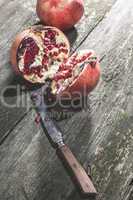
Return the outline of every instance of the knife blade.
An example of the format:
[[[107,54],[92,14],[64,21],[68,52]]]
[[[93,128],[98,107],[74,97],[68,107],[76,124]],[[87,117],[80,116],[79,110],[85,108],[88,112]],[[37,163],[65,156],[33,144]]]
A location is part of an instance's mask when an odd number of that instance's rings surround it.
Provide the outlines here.
[[[84,194],[90,196],[94,196],[98,193],[97,192],[90,178],[84,169],[73,154],[68,146],[64,143],[62,134],[60,130],[57,127],[51,118],[49,117],[47,105],[45,101],[44,94],[45,93],[46,94],[47,93],[47,89],[49,86],[49,82],[45,82],[47,83],[40,88],[31,92],[31,97],[35,106],[36,109],[39,115],[43,126],[47,132],[48,137],[50,138],[55,145],[56,147],[57,154],[60,154],[61,158],[67,163],[67,165],[71,170],[72,171],[77,183],[83,193]]]

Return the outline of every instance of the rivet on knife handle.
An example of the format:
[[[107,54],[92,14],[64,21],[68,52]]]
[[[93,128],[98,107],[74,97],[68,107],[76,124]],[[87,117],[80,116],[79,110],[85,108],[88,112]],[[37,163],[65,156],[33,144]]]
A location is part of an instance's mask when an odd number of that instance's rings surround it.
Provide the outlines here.
[[[59,146],[57,150],[65,160],[67,163],[67,164],[72,171],[75,177],[77,182],[81,189],[84,194],[92,195],[96,195],[97,193],[97,192],[91,180],[87,174],[84,169],[81,165],[77,160],[73,154],[70,149],[67,145]]]

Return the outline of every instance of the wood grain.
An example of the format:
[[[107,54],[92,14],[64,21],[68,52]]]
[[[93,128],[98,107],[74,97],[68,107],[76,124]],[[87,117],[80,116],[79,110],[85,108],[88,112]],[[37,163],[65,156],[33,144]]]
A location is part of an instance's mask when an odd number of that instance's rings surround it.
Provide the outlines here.
[[[17,88],[19,88],[20,84],[23,86],[23,81],[18,79],[14,74],[11,67],[9,60],[9,53],[12,42],[16,34],[26,27],[34,23],[36,23],[37,20],[36,15],[34,11],[36,1],[35,0],[31,0],[26,2],[25,0],[19,1],[13,0],[15,1],[6,1],[0,0],[0,33],[1,31],[0,38],[0,64],[1,62],[0,69],[1,73],[0,74],[0,111],[1,109],[0,118],[0,144],[3,140],[19,122],[25,115],[29,109],[30,108],[26,108],[26,106],[21,104],[23,99],[25,98],[25,92],[23,91],[19,91],[22,93],[17,94]],[[9,105],[5,105],[5,103],[7,104]],[[27,103],[29,102],[28,100]]]
[[[62,146],[57,149],[57,153],[61,156],[61,158],[67,165],[72,172],[74,176],[73,177],[77,183],[77,185],[78,185],[80,189],[83,194],[89,197],[90,196],[96,197],[97,193],[97,192],[90,178],[87,174],[83,167],[81,165],[75,157],[73,153],[72,153],[70,149],[67,145],[64,145]]]

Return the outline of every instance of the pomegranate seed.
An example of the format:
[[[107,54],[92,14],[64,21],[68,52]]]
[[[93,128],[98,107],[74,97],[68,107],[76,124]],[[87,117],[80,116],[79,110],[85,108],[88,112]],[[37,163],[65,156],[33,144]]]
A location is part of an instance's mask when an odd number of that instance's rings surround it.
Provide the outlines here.
[[[24,67],[23,74],[25,75],[29,75],[30,73],[30,71],[27,66],[25,69]]]
[[[55,44],[55,47],[58,48],[59,48],[59,44]]]
[[[53,52],[52,56],[56,56],[56,57],[60,54],[57,52]]]
[[[37,114],[37,115],[35,119],[36,124],[39,124],[41,120],[40,114]]]
[[[87,57],[90,57],[92,54],[92,52],[88,52],[90,53],[87,53]]]
[[[43,68],[46,70],[48,70],[48,65],[44,64],[46,65],[43,65]]]
[[[71,77],[72,71],[70,68],[69,70],[65,70],[60,72],[55,75],[54,80],[57,81],[61,79],[65,79]]]
[[[48,50],[51,50],[55,47],[53,45],[49,45],[47,46]]]
[[[50,30],[49,30],[45,33],[45,37],[51,39],[51,40],[55,38],[55,34],[54,31]]]
[[[46,47],[44,51],[46,55],[47,55],[49,51]]]
[[[75,61],[71,62],[70,65],[76,65],[78,63],[76,59]]]
[[[68,53],[68,49],[62,48],[60,48],[59,50],[60,54],[62,52],[66,54]]]
[[[76,59],[76,62],[79,63],[81,62],[81,59]]]
[[[42,65],[48,64],[49,59],[48,58],[46,55],[43,56]]]
[[[44,38],[44,42],[50,42],[50,39],[46,37]]]
[[[50,44],[50,42],[46,41],[44,41],[44,45],[46,45],[46,46]]]
[[[66,63],[68,59],[66,58],[64,58],[64,63]]]
[[[66,44],[64,43],[60,43],[59,45],[58,43],[58,48],[65,47],[66,47]]]
[[[39,76],[38,74],[39,78],[43,78],[43,75],[39,74]]]
[[[43,45],[47,45],[46,46],[50,44],[51,42],[50,38],[45,37],[43,43],[45,44]]]
[[[33,39],[34,38],[26,38],[22,41],[22,45],[23,47],[26,51],[24,57],[24,68],[29,68],[29,67],[34,61],[36,55],[38,54],[39,50],[39,49],[36,43]],[[30,70],[28,69],[24,71],[25,75],[27,72],[29,75],[30,71]]]
[[[74,66],[74,64],[67,64],[67,70],[68,68],[72,69]]]
[[[66,44],[65,43],[61,43],[62,48],[63,47],[66,47]]]
[[[64,63],[59,66],[59,71],[61,71],[67,69],[67,67]]]

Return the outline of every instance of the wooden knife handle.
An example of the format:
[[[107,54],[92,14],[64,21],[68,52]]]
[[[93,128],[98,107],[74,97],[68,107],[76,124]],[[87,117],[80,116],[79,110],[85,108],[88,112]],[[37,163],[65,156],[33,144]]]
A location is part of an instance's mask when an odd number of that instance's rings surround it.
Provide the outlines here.
[[[70,149],[67,145],[65,145],[60,147],[59,147],[57,151],[58,151],[67,163],[69,167],[72,171],[75,177],[77,182],[81,189],[84,194],[91,195],[96,195],[97,193],[97,192],[91,180],[87,174],[84,169],[81,165],[77,160],[73,154]]]

